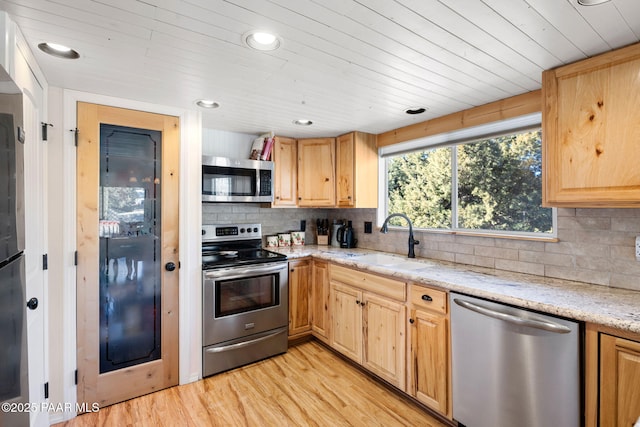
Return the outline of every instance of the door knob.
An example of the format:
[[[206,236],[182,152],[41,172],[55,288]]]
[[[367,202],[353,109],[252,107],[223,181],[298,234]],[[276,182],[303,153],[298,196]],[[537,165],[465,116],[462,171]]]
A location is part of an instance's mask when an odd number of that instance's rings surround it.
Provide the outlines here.
[[[175,263],[171,262],[169,262],[165,265],[165,269],[168,271],[174,271],[176,267]]]
[[[39,301],[38,300],[37,298],[33,297],[26,303],[27,307],[31,310],[35,310],[38,306]]]

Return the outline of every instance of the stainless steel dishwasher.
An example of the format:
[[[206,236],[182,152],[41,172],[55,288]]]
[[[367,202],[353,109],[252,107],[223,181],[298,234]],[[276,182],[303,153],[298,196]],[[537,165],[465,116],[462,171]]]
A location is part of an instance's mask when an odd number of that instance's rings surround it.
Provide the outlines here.
[[[450,293],[451,319],[453,418],[465,427],[577,427],[583,424],[582,410],[581,363],[581,323],[454,293]]]

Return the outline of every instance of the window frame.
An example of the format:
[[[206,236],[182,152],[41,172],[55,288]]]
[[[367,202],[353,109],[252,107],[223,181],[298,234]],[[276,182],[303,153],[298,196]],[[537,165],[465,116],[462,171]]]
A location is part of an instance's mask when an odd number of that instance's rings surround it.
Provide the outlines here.
[[[380,227],[389,214],[388,185],[388,158],[416,151],[440,148],[447,148],[451,150],[452,175],[451,184],[451,203],[451,227],[446,229],[442,228],[424,228],[414,227],[415,230],[444,234],[456,234],[474,236],[529,240],[557,241],[558,232],[557,221],[557,208],[551,206],[552,214],[551,233],[459,228],[458,223],[458,171],[457,146],[481,141],[495,137],[525,132],[541,128],[541,113],[534,113],[518,117],[453,131],[379,148],[379,163],[378,167],[379,175],[379,196],[377,214],[377,223]],[[389,226],[390,229],[404,230],[408,226]]]

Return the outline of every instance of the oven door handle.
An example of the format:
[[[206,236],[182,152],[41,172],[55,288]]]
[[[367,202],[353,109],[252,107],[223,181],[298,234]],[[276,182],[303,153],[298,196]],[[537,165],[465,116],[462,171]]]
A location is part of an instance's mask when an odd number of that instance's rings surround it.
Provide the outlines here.
[[[287,332],[287,330],[283,329],[267,335],[251,340],[225,346],[219,347],[209,348],[205,351],[208,353],[218,353],[240,349],[272,338],[283,333]]]
[[[251,275],[268,274],[287,269],[287,263],[279,263],[275,265],[251,267],[247,267],[239,268],[241,267],[207,271],[205,273],[205,279],[223,278],[226,280],[246,277]]]

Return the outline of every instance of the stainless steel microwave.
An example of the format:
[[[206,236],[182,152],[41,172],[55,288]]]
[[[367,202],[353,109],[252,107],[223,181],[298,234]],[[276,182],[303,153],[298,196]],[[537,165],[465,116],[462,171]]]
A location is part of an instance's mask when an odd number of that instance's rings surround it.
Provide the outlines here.
[[[226,158],[213,156],[202,156],[202,202],[257,202],[261,203],[273,201],[273,162],[265,161]]]

